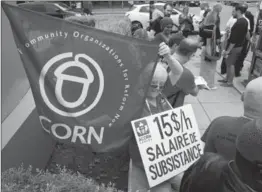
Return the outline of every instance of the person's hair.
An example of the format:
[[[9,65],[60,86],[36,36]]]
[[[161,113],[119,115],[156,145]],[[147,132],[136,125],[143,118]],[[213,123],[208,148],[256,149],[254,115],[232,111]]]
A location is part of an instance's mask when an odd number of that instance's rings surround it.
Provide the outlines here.
[[[181,183],[180,192],[221,192],[221,188],[222,186],[221,184],[223,180],[222,174],[224,169],[227,165],[227,161],[220,155],[213,153],[205,153],[201,158],[186,171],[185,172]]]
[[[195,40],[187,38],[186,38],[182,40],[177,48],[176,53],[177,53],[183,56],[187,56],[192,54],[196,52],[199,47],[199,43]]]
[[[133,36],[133,37],[141,39],[148,40],[148,37],[147,30],[142,28],[137,29],[134,33]]]
[[[149,3],[150,5],[154,5],[156,3],[154,1],[150,1]]]
[[[204,20],[204,24],[205,26],[214,25],[216,24],[218,17],[217,13],[213,10],[209,12],[208,13]]]
[[[213,11],[218,12],[222,9],[222,5],[220,4],[215,4],[213,7]]]
[[[236,12],[237,11],[240,11],[241,14],[244,14],[246,12],[246,8],[242,5],[241,4],[237,4],[235,7]]]
[[[246,13],[248,9],[248,4],[244,3],[241,5],[243,7],[244,13]]]
[[[171,49],[174,45],[177,45],[177,47],[184,38],[184,36],[182,34],[178,33],[174,34],[172,34],[169,40],[168,45]]]
[[[173,7],[174,6],[170,3],[165,3],[164,8],[163,6],[164,10],[168,7],[167,6]]]
[[[187,9],[189,12],[189,8],[190,7],[187,6],[183,7],[182,13],[183,12]]]

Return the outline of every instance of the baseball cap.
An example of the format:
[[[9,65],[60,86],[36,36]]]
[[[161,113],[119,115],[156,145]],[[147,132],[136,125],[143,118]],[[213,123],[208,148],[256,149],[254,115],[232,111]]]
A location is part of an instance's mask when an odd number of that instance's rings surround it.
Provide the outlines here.
[[[256,118],[262,117],[262,77],[259,77],[249,82],[246,87],[244,94],[244,114],[249,117]]]
[[[262,117],[259,119],[253,120],[243,125],[243,130],[238,136],[236,140],[236,148],[239,153],[247,160],[250,162],[261,161],[262,161]]]

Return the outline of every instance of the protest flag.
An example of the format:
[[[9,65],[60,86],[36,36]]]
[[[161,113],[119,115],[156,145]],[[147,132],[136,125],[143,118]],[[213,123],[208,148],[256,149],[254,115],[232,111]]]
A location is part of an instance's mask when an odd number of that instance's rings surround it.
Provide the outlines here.
[[[131,121],[139,117],[143,107],[147,88],[151,80],[154,69],[146,66],[155,66],[158,46],[151,42],[111,33],[38,13],[25,9],[10,5],[6,3],[1,4],[9,20],[17,47],[27,75],[29,80],[39,117],[40,122],[44,130],[59,142],[80,145],[90,146],[95,152],[105,152],[114,150],[128,142],[132,134]],[[150,75],[145,76],[145,72]]]

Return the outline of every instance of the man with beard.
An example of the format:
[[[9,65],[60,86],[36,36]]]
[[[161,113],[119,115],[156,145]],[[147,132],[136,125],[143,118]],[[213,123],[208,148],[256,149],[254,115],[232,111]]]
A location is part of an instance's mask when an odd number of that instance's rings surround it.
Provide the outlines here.
[[[219,81],[223,83],[225,83],[224,84],[220,86],[231,87],[233,86],[233,80],[235,76],[235,65],[237,60],[241,53],[244,42],[247,37],[248,31],[248,23],[247,19],[243,17],[243,15],[246,11],[245,7],[244,7],[240,5],[237,5],[234,7],[233,16],[238,19],[231,29],[230,38],[229,36],[228,42],[229,46],[227,48],[223,53],[223,55],[226,59],[225,61],[227,68],[227,74],[226,79]]]
[[[244,42],[240,57],[238,59],[236,62],[235,67],[235,73],[236,77],[242,76],[241,75],[240,73],[244,65],[244,61],[248,53],[250,46],[250,39],[245,39],[245,42]],[[244,6],[246,10],[244,15],[247,20],[248,20],[250,25],[249,30],[250,37],[251,39],[254,29],[254,16],[251,12],[246,9],[248,9],[248,5],[246,4],[242,5]]]
[[[161,20],[164,18],[161,16],[158,17],[158,18],[152,21],[150,30],[150,34],[153,34],[154,36],[161,32],[162,32],[161,25]],[[171,16],[172,10],[173,9],[172,4],[168,3],[167,2],[164,6],[164,17],[169,17]]]
[[[235,76],[238,77],[240,76],[240,72],[243,66],[244,61],[247,55],[249,48],[249,39],[245,39],[241,53],[240,58],[239,56],[237,62],[236,60],[235,69]],[[244,11],[243,17],[247,20],[248,24],[248,27],[249,37],[251,37],[254,30],[254,18],[253,14],[249,11],[247,11],[249,5],[245,4],[240,5],[243,7]],[[231,36],[230,35],[231,29],[236,22],[238,18],[234,18],[234,9],[232,15],[232,16],[228,21],[226,25],[226,40]],[[221,74],[225,74],[226,73],[226,69],[225,58],[223,58],[221,66]],[[225,40],[225,42],[224,46],[228,47],[229,46],[227,42]]]

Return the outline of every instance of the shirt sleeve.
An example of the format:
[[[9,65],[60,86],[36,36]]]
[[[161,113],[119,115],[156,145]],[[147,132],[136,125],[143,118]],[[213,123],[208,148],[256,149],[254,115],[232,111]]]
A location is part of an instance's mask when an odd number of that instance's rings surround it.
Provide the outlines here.
[[[182,75],[178,81],[176,85],[179,88],[186,94],[190,94],[195,88],[196,87],[194,75],[187,69],[185,67]]]

